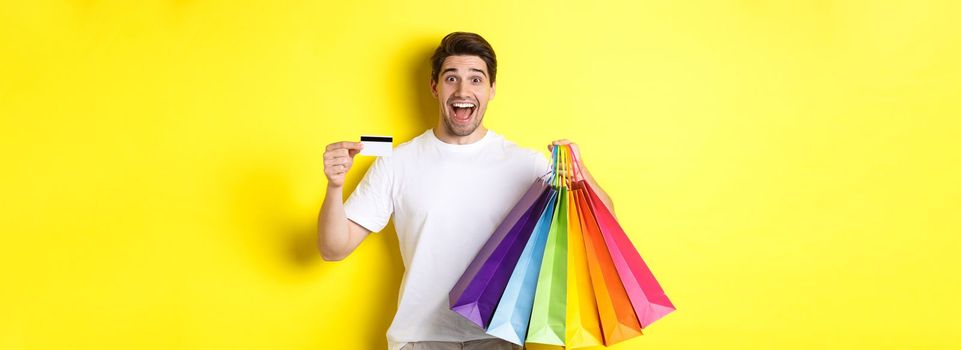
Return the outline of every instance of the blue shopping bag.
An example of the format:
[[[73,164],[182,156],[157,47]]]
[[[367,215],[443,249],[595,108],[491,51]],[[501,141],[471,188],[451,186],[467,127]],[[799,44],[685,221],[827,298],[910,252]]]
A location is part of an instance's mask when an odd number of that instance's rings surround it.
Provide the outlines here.
[[[533,231],[512,273],[499,303],[487,329],[487,333],[519,345],[523,345],[527,334],[538,278],[549,231],[556,207],[558,192],[550,187],[548,202]]]

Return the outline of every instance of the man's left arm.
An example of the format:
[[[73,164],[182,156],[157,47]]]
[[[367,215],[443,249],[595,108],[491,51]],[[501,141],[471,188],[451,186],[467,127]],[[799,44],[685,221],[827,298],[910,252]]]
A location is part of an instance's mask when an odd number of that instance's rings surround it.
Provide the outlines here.
[[[591,188],[593,188],[599,198],[616,217],[612,200],[606,192],[598,184],[585,165],[578,148],[576,144],[566,139],[560,139],[552,142],[548,147],[548,151],[552,152],[555,145],[569,145],[573,151],[577,162],[577,166],[580,170],[585,180]]]

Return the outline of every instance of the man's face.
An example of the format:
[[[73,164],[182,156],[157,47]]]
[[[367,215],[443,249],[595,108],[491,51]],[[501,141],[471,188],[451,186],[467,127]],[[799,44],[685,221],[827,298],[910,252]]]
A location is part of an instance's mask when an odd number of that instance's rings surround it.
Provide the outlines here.
[[[458,136],[470,136],[481,123],[486,110],[487,103],[494,97],[496,84],[490,84],[488,71],[484,60],[477,56],[448,56],[443,63],[437,81],[431,81],[432,95],[438,100],[441,116],[448,131],[452,134]]]

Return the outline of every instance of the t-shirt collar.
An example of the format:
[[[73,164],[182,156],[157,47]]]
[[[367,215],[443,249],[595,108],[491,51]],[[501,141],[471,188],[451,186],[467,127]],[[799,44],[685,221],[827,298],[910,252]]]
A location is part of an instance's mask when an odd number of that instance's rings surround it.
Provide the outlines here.
[[[467,144],[454,144],[446,143],[436,137],[434,133],[434,128],[427,130],[425,133],[430,143],[435,145],[441,149],[459,152],[478,149],[482,147],[495,137],[495,133],[488,129],[483,137],[479,140],[475,142]]]

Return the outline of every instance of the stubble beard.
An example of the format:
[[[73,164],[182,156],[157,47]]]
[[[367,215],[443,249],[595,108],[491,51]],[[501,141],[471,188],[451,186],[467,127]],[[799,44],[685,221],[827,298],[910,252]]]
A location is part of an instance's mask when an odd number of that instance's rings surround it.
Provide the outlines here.
[[[474,119],[469,125],[461,127],[456,126],[452,121],[452,116],[445,115],[444,119],[444,123],[447,130],[450,134],[461,137],[468,136],[472,134],[479,126],[483,118],[483,115],[479,110],[477,115]]]

